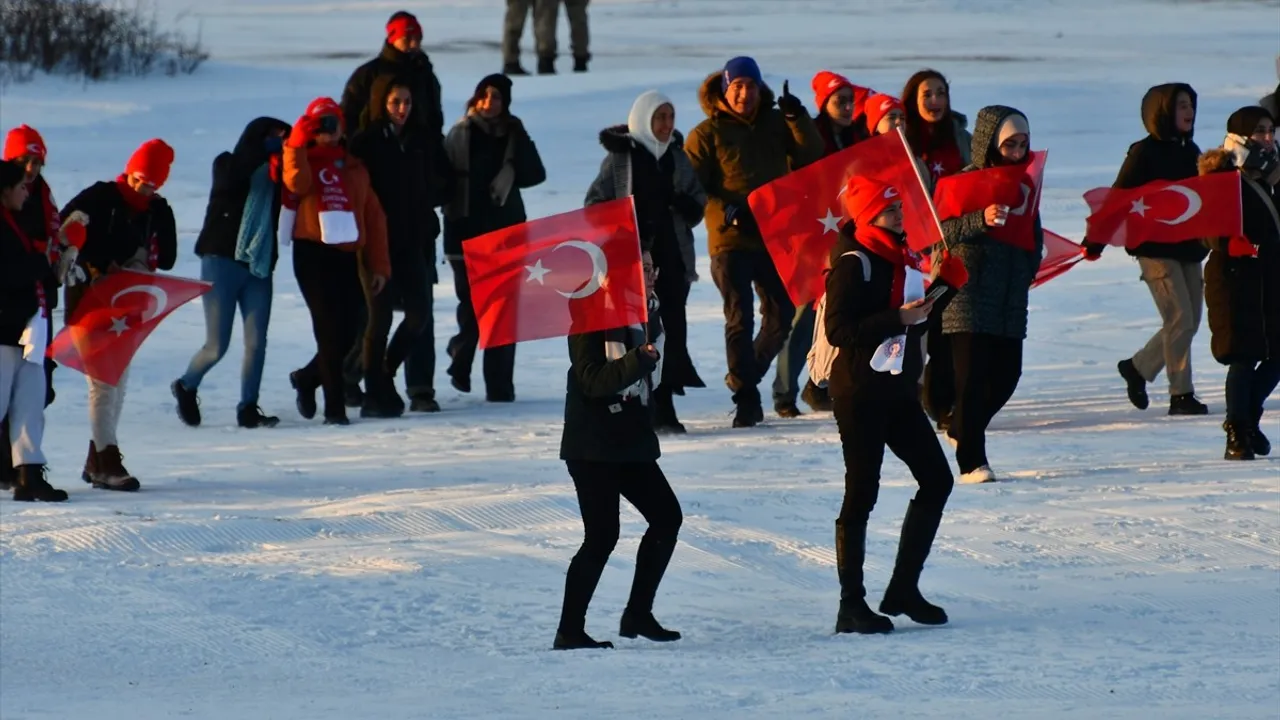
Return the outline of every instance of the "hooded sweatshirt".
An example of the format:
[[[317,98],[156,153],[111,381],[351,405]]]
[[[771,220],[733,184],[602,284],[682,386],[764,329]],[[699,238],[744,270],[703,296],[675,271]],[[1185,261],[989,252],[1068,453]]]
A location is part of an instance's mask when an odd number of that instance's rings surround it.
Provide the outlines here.
[[[1201,151],[1192,139],[1194,132],[1182,133],[1176,129],[1175,111],[1179,92],[1188,94],[1193,106],[1197,105],[1197,95],[1190,85],[1182,83],[1171,83],[1152,87],[1145,93],[1142,103],[1142,117],[1148,136],[1130,146],[1125,160],[1113,184],[1114,188],[1135,188],[1154,181],[1175,181],[1194,177],[1198,174],[1197,164]],[[1126,250],[1131,256],[1177,260],[1185,262],[1201,262],[1208,253],[1199,240],[1190,240],[1179,243],[1148,242]]]
[[[288,134],[290,127],[286,122],[270,117],[259,117],[248,123],[231,152],[223,152],[214,159],[212,169],[213,180],[203,225],[195,246],[197,256],[216,256],[234,259],[244,207],[249,195],[252,176],[262,165],[272,163],[265,144],[267,136],[277,131]],[[270,215],[274,223],[279,217],[280,193],[277,188]],[[274,181],[280,182],[279,158],[277,154]],[[272,268],[278,258],[278,247],[272,252]]]

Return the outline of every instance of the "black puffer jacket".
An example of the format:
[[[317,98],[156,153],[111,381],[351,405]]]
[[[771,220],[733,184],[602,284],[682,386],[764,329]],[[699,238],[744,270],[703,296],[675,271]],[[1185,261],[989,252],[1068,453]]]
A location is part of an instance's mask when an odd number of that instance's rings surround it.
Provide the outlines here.
[[[26,326],[39,308],[37,289],[40,284],[48,282],[51,272],[47,256],[35,247],[34,241],[29,248],[10,224],[7,210],[0,209],[0,345],[17,346]]]
[[[943,230],[952,254],[962,261],[970,279],[955,295],[942,313],[943,334],[977,333],[1015,339],[1026,339],[1028,320],[1029,290],[1039,268],[1044,239],[1038,210],[1034,219],[1035,250],[1026,251],[987,235],[984,212],[980,210],[943,222]],[[1004,106],[990,106],[982,109],[976,117],[971,148],[972,163],[962,173],[990,167],[997,153],[994,144],[999,127],[1006,118],[1020,111]]]
[[[1228,238],[1214,238],[1205,243],[1212,249],[1204,271],[1206,305],[1211,336],[1211,349],[1216,360],[1223,364],[1280,358],[1280,214],[1277,189],[1262,182],[1242,178],[1242,205],[1245,237],[1257,250],[1257,257],[1231,256]],[[1230,155],[1224,150],[1211,150],[1201,158],[1200,173],[1235,171]]]
[[[86,268],[92,277],[108,272],[113,263],[123,268],[154,241],[157,251],[158,269],[169,270],[175,265],[177,250],[177,233],[175,219],[171,208],[165,199],[158,195],[152,196],[146,210],[137,212],[127,204],[115,181],[97,182],[77,195],[60,213],[63,220],[76,210],[84,212],[90,219],[86,231],[86,241],[79,254],[78,263]],[[71,313],[75,309],[67,306],[66,312]],[[75,289],[83,290],[84,286],[79,284]]]
[[[1155,181],[1174,181],[1195,177],[1198,173],[1197,164],[1201,151],[1192,139],[1194,132],[1182,133],[1176,129],[1175,111],[1178,93],[1186,93],[1195,107],[1198,97],[1189,84],[1171,83],[1150,88],[1144,96],[1142,103],[1142,118],[1149,135],[1132,145],[1112,187],[1120,189],[1134,188]],[[1207,253],[1202,243],[1196,240],[1177,243],[1147,242],[1126,251],[1134,257],[1158,258],[1192,262],[1201,262]]]
[[[264,140],[272,133],[280,130],[287,136],[291,126],[280,120],[269,117],[259,117],[246,125],[233,151],[220,153],[212,163],[212,183],[204,222],[195,246],[195,252],[199,257],[213,256],[234,259],[244,209],[250,190],[252,176],[260,167],[270,162]],[[271,208],[272,228],[272,267],[274,270],[278,257],[275,228],[278,222],[281,200],[281,184],[277,182]]]
[[[571,366],[568,372],[564,422],[560,453],[560,459],[616,463],[648,462],[658,459],[661,453],[658,438],[652,427],[652,410],[637,397],[624,397],[625,390],[654,372],[657,362],[637,350],[644,342],[644,334],[636,327],[581,334],[568,337]],[[618,359],[607,359],[606,342],[621,343],[626,352]]]
[[[407,124],[399,135],[390,121],[382,118],[354,137],[350,151],[362,160],[368,168],[372,185],[386,215],[389,250],[393,253],[429,249],[429,257],[434,264],[434,242],[440,233],[440,222],[434,208],[440,206],[440,200],[433,197],[426,171],[427,143],[420,130]]]

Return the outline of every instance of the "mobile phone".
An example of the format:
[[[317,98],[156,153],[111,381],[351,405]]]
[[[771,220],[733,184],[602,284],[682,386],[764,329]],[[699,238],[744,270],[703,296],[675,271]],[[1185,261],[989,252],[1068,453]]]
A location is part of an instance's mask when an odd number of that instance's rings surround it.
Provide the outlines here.
[[[937,300],[946,293],[949,288],[943,284],[934,284],[930,289],[924,298],[926,302]]]
[[[339,128],[339,118],[335,115],[325,115],[320,118],[318,127],[320,133],[329,134],[336,133]]]

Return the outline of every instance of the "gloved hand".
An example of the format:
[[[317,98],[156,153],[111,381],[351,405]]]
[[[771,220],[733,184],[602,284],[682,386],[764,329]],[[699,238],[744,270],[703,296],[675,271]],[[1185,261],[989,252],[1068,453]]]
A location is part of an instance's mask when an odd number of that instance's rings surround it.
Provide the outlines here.
[[[722,231],[732,227],[743,231],[757,228],[755,221],[748,208],[735,203],[725,204],[725,222],[721,229]]]
[[[783,90],[782,94],[777,100],[777,104],[780,111],[789,119],[794,119],[807,112],[801,100],[789,92],[789,81],[784,81]]]
[[[285,143],[285,147],[296,148],[305,148],[309,142],[313,140],[319,129],[319,119],[309,115],[303,115],[295,122]]]
[[[89,216],[80,210],[75,210],[63,222],[59,231],[59,242],[64,247],[81,248],[87,239],[87,227],[89,223]]]
[[[1106,246],[1105,244],[1092,243],[1086,238],[1083,243],[1085,259],[1090,262],[1098,260],[1101,256]]]
[[[88,276],[84,268],[77,263],[79,249],[73,245],[66,248],[62,253],[56,269],[56,275],[59,283],[65,287],[73,287],[88,281]]]

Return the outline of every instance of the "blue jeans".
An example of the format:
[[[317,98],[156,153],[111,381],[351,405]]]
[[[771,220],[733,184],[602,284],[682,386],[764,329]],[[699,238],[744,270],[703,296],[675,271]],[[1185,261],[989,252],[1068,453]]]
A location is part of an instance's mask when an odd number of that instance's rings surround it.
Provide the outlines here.
[[[1280,383],[1280,360],[1272,359],[1259,363],[1249,362],[1233,363],[1229,365],[1225,387],[1227,408],[1227,421],[1239,427],[1252,428],[1259,423],[1263,413],[1264,402]]]
[[[241,374],[241,407],[257,405],[266,352],[267,337],[273,294],[273,280],[254,277],[246,266],[231,259],[219,256],[202,257],[201,280],[213,283],[212,289],[202,296],[207,332],[206,343],[193,357],[181,382],[189,390],[197,390],[203,378],[222,358],[229,349],[237,305],[243,320],[245,352]]]
[[[816,310],[811,302],[796,309],[791,332],[782,350],[778,355],[776,375],[773,384],[773,397],[775,405],[784,402],[794,404],[799,393],[799,379],[801,372],[807,365],[807,356],[811,347],[816,317]]]

